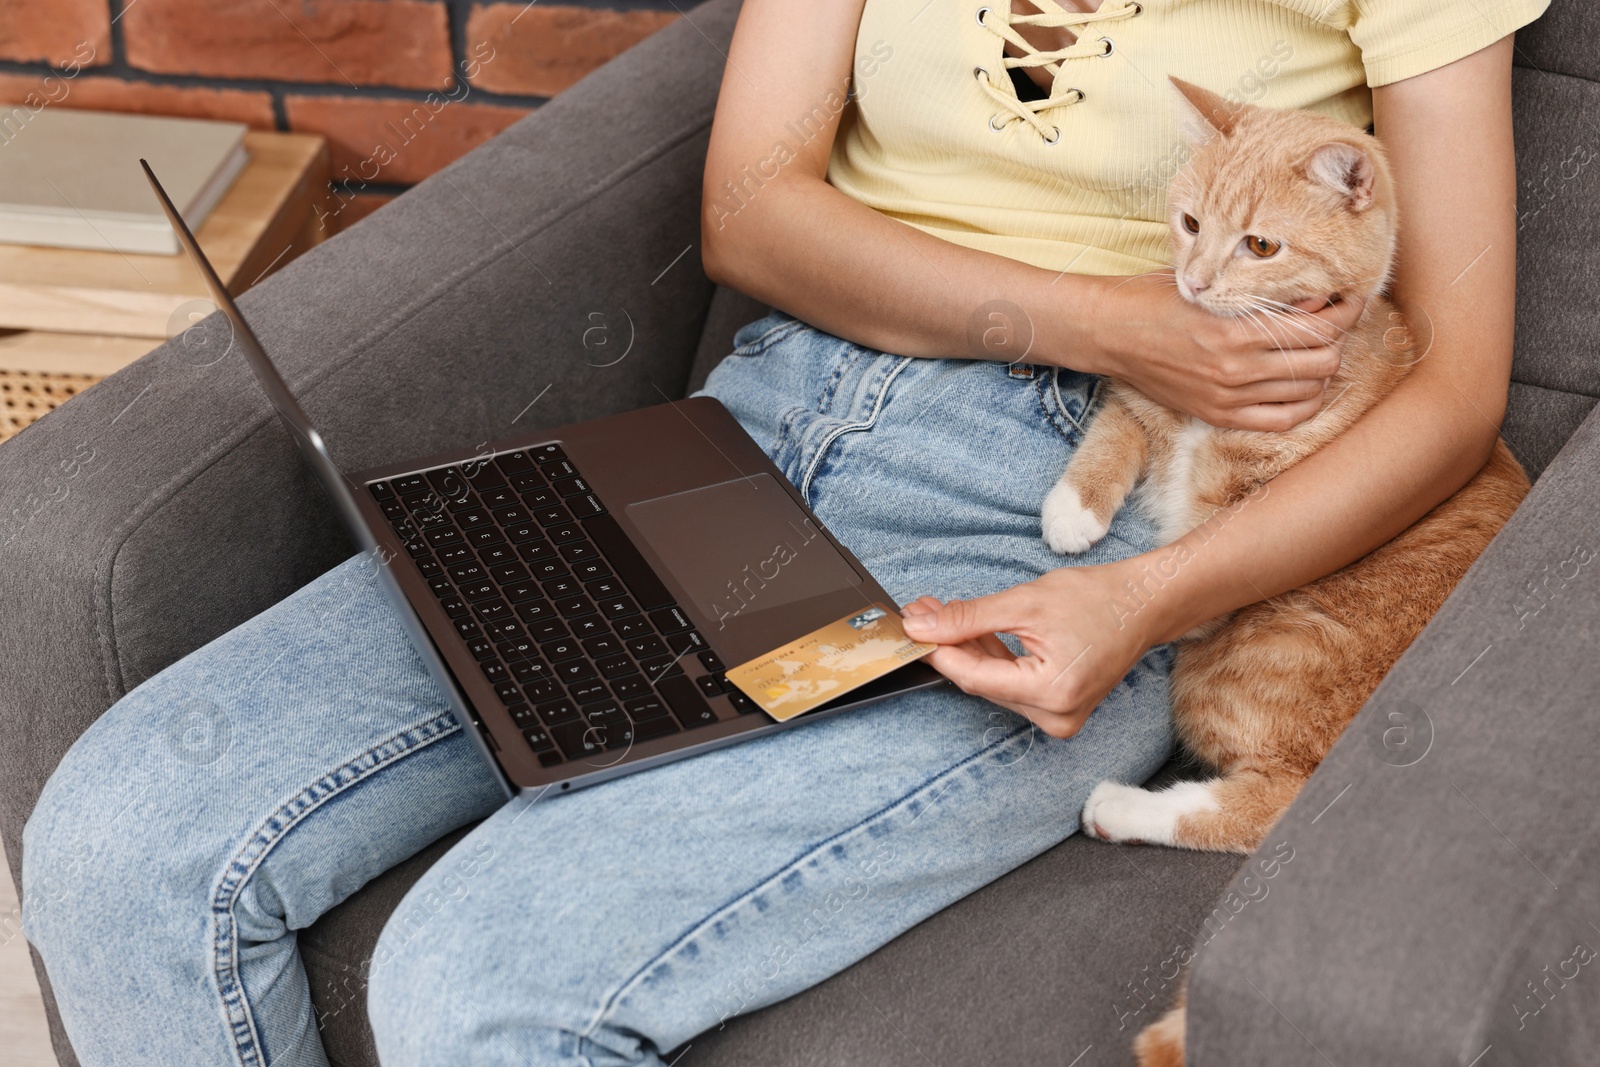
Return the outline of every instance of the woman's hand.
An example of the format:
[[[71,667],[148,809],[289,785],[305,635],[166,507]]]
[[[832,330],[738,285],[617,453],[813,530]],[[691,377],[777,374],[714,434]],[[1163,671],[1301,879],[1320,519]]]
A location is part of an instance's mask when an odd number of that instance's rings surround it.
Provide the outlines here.
[[[1031,720],[1050,737],[1068,738],[1078,731],[1090,713],[1155,642],[1150,635],[1159,631],[1155,605],[1130,610],[1124,584],[1130,575],[1126,562],[1105,565],[1063,568],[991,596],[942,604],[928,596],[904,606],[904,629],[913,639],[942,645],[927,660],[965,692],[995,702]],[[1017,657],[996,637],[997,632],[1017,635],[1029,655]]]
[[[1271,317],[1225,317],[1212,314],[1180,298],[1169,273],[1102,280],[1093,335],[1101,356],[1093,369],[1125,380],[1154,401],[1218,427],[1284,432],[1317,413],[1329,378],[1338,370],[1346,337],[1365,309],[1365,300],[1306,300],[1295,306],[1303,313],[1287,312]]]

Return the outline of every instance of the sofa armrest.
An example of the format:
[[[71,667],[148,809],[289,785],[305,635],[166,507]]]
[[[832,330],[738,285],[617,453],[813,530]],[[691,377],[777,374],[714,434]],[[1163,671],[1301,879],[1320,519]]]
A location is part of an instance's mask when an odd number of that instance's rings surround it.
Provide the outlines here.
[[[1305,1064],[1501,1065],[1590,1063],[1600,1036],[1600,732],[1600,418],[1592,414],[1547,469],[1516,514],[1371,698],[1266,842],[1262,858],[1285,845],[1294,853],[1265,893],[1253,859],[1229,887],[1236,899],[1252,900],[1200,951],[1191,980],[1189,1034],[1191,1067]]]
[[[724,58],[700,31],[726,38],[738,6],[719,0],[650,39],[507,131],[246,293],[239,303],[343,466],[350,470],[682,396],[712,291],[697,258],[701,172]],[[238,353],[218,357],[226,321],[214,316],[197,332],[181,336],[72,400],[0,448],[0,734],[0,825],[14,873],[21,861],[21,828],[49,774],[75,738],[123,693],[176,659],[270,605],[353,550]]]

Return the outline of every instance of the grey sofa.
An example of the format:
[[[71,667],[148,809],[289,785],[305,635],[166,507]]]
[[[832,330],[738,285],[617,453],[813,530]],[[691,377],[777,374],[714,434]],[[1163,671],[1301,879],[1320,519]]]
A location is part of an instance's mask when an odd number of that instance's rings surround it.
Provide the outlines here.
[[[1128,1040],[1170,1002],[1177,966],[1196,943],[1190,1036],[1194,1065],[1550,1065],[1600,1062],[1600,966],[1580,959],[1600,946],[1600,563],[1600,417],[1588,418],[1600,389],[1594,340],[1600,337],[1600,10],[1583,0],[1562,0],[1519,40],[1515,89],[1523,199],[1517,361],[1505,436],[1539,482],[1524,506],[1368,705],[1256,858],[1105,845],[1077,836],[952,907],[816,989],[695,1040],[677,1062],[687,1067],[738,1065],[1091,1065],[1128,1063]],[[759,307],[705,279],[696,256],[702,159],[735,4],[716,0],[605,68],[536,114],[251,291],[242,303],[343,462],[358,468],[400,451],[415,454],[661,401],[695,386]],[[75,737],[122,694],[169,663],[279,599],[351,552],[314,484],[237,357],[212,363],[173,341],[0,446],[0,820],[14,878],[21,866],[21,829],[45,781]],[[345,1067],[376,1063],[364,1015],[362,968],[386,915],[448,839],[372,883],[300,936],[329,1055]],[[54,1041],[62,1064],[77,1062],[58,1025]]]

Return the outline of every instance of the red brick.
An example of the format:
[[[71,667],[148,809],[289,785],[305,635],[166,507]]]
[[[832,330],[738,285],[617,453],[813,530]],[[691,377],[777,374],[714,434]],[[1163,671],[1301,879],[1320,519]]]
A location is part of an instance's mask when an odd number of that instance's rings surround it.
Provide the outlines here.
[[[44,62],[63,68],[70,62],[82,66],[103,65],[111,61],[109,5],[103,0],[0,0],[0,59],[29,62]]]
[[[435,92],[423,100],[288,95],[284,101],[290,129],[323,134],[329,141],[334,183],[347,182],[350,191],[358,191],[364,183],[376,182],[409,184],[421,180],[521,118],[527,109],[457,100]],[[456,96],[471,89],[464,86],[456,89]]]
[[[71,80],[58,76],[0,74],[0,103],[54,106],[109,111],[214,119],[243,122],[256,129],[271,130],[276,126],[269,93],[265,92],[146,84],[112,77],[82,75]]]
[[[126,58],[135,67],[157,72],[218,77],[439,89],[453,84],[446,6],[435,0],[140,0],[122,9]]]
[[[552,96],[575,83],[587,73],[679,17],[675,13],[645,10],[618,11],[577,7],[496,3],[471,7],[466,30],[467,76],[472,85],[492,92]]]

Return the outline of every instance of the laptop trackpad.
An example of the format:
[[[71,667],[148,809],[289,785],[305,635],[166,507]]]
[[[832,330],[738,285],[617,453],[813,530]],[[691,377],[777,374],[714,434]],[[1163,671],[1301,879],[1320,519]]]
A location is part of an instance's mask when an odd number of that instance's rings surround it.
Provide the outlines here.
[[[625,514],[689,600],[709,622],[711,642],[728,656],[751,658],[814,630],[868,601],[862,578],[770,474],[757,475],[628,505]]]

